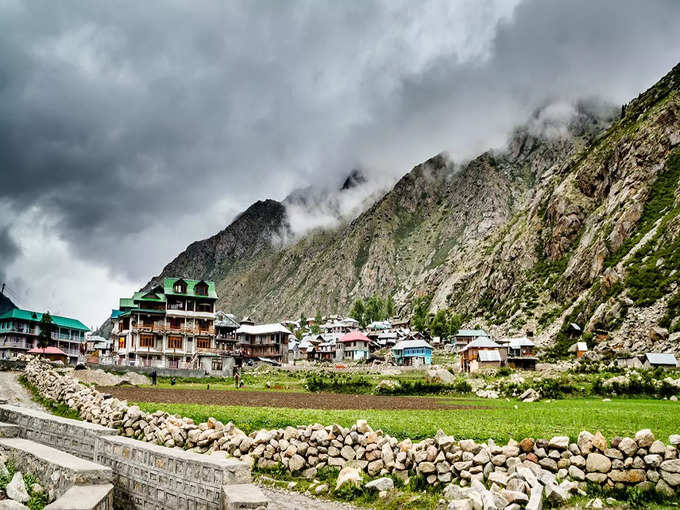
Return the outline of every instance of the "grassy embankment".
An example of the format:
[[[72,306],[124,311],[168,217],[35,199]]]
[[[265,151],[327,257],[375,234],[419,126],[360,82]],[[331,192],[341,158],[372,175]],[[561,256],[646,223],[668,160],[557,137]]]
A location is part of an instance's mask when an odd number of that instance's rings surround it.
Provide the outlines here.
[[[669,435],[680,433],[679,402],[648,399],[617,399],[606,402],[594,399],[569,399],[528,403],[500,400],[444,398],[448,403],[468,405],[479,405],[480,409],[424,410],[327,410],[222,406],[191,404],[138,403],[143,410],[152,412],[158,409],[193,418],[198,424],[212,416],[225,423],[231,421],[237,426],[247,432],[263,428],[277,428],[318,423],[326,425],[336,423],[349,427],[359,419],[367,419],[372,427],[399,438],[409,437],[416,439],[433,436],[439,428],[457,438],[490,439],[503,442],[511,437],[518,440],[527,437],[549,438],[555,435],[568,435],[574,440],[581,430],[600,431],[608,438],[616,436],[631,436],[640,429],[651,428],[657,437],[667,441]]]

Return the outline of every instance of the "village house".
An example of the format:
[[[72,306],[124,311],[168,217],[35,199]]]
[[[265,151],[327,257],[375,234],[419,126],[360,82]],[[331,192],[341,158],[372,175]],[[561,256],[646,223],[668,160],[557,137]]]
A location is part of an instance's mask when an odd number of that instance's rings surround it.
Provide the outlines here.
[[[678,362],[674,354],[670,353],[646,353],[643,364],[643,368],[647,369],[652,368],[660,367],[665,368],[678,368]]]
[[[386,347],[392,346],[396,344],[398,340],[398,333],[395,331],[386,331],[379,334],[377,338],[377,342],[381,348]]]
[[[568,352],[573,353],[575,353],[577,358],[581,358],[587,351],[588,353],[588,347],[586,342],[580,341],[579,341],[570,346]]]
[[[285,363],[288,358],[288,340],[291,332],[280,323],[264,324],[260,325],[246,324],[242,323],[240,327],[235,331],[242,356],[245,360]]]
[[[357,361],[367,359],[369,355],[369,347],[371,340],[365,335],[359,331],[355,330],[344,335],[338,341],[340,350],[342,354],[341,359],[344,361]]]
[[[208,371],[220,371],[223,366],[222,354],[215,344],[215,302],[217,298],[214,283],[210,281],[179,278],[165,278],[163,284],[146,291],[136,292],[132,298],[121,298],[119,309],[112,311],[113,328],[112,335],[116,364],[159,368],[202,368]]]
[[[488,338],[489,336],[484,330],[480,329],[459,329],[457,333],[454,336],[454,343],[456,347],[456,351],[459,352],[467,345],[473,341],[479,338],[484,337]]]
[[[100,336],[92,335],[86,337],[86,341],[88,358],[88,362],[92,361],[96,363],[108,364],[112,364],[112,343],[111,339],[107,339]]]
[[[431,345],[424,340],[401,340],[391,348],[397,365],[414,366],[430,365],[432,362],[432,353],[433,349]]]
[[[15,308],[0,314],[0,359],[10,359],[37,347],[37,339],[40,332],[39,324],[42,317],[41,313]],[[73,364],[77,363],[82,354],[81,349],[85,342],[85,333],[90,331],[81,321],[67,317],[51,315],[54,325],[54,329],[48,346],[59,350],[65,355],[68,363]],[[63,356],[54,351],[53,354],[62,358]]]
[[[497,343],[487,337],[479,337],[466,345],[460,352],[460,367],[462,372],[476,372],[476,371],[504,366],[507,358],[507,350]]]
[[[237,344],[238,342],[235,332],[241,326],[237,321],[236,316],[218,310],[215,314],[215,346],[221,353],[235,357],[240,357],[240,349]]]
[[[529,370],[534,370],[536,366],[537,360],[535,345],[533,341],[526,337],[521,337],[517,338],[507,338],[498,340],[499,344],[507,349],[507,365],[513,368]]]
[[[325,323],[320,326],[324,333],[329,333],[344,334],[356,329],[359,327],[359,322],[352,318],[346,318],[339,320]]]

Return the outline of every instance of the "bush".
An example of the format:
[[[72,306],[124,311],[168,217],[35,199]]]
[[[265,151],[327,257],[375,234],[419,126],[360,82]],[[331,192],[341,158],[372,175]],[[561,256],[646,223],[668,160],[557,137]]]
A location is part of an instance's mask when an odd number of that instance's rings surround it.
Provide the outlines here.
[[[311,374],[306,377],[304,386],[308,391],[317,392],[321,392],[325,391],[339,393],[368,393],[372,391],[373,386],[369,379],[355,375],[331,373],[329,374]]]

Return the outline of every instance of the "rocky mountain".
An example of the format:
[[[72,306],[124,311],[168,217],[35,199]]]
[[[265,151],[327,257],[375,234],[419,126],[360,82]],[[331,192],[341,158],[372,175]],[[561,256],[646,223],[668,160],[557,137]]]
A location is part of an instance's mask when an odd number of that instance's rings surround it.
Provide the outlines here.
[[[676,66],[666,77],[615,113],[590,101],[574,106],[549,104],[513,133],[506,149],[489,151],[461,165],[440,154],[415,167],[359,215],[332,227],[314,229],[301,236],[291,232],[287,205],[270,200],[256,203],[219,234],[191,245],[148,284],[153,284],[166,275],[216,279],[221,309],[263,320],[275,320],[317,312],[345,312],[356,297],[392,294],[405,315],[416,295],[431,297],[431,311],[447,306],[464,315],[469,325],[478,324],[502,335],[532,332],[559,355],[571,340],[565,326],[574,321],[586,330],[586,339],[599,349],[638,350],[678,348],[673,331],[679,328],[680,293],[676,290],[680,276],[680,232],[678,179],[680,173],[680,66]]]

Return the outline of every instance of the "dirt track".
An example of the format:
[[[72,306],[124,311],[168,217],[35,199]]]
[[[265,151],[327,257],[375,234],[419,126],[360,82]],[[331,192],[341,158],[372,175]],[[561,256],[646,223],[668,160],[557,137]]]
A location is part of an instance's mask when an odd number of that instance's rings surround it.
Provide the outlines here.
[[[478,409],[484,407],[451,404],[443,400],[424,397],[400,397],[365,395],[320,393],[302,393],[224,390],[177,390],[161,388],[103,387],[98,389],[103,392],[110,393],[117,398],[138,402],[207,404],[214,405],[260,407],[275,407],[303,409],[323,409],[330,410],[353,409],[415,410],[452,409]]]

